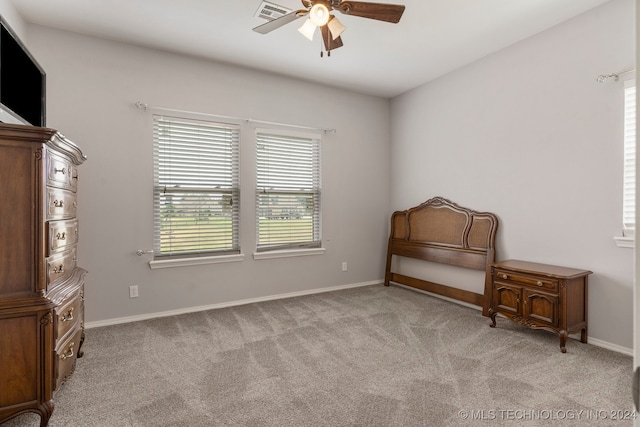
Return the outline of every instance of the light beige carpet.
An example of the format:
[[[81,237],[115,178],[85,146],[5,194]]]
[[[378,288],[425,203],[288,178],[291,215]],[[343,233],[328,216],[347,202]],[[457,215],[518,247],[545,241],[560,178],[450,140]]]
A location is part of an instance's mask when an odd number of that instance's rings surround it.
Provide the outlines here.
[[[76,372],[55,397],[56,407],[49,424],[53,427],[85,426],[190,426],[505,426],[631,426],[631,421],[611,420],[615,414],[626,415],[632,410],[631,385],[632,358],[574,340],[568,341],[566,354],[561,353],[556,335],[543,331],[531,331],[500,317],[494,330],[480,312],[396,286],[378,285],[86,330],[85,357],[78,360]],[[28,413],[8,422],[7,427],[38,425],[39,417]]]

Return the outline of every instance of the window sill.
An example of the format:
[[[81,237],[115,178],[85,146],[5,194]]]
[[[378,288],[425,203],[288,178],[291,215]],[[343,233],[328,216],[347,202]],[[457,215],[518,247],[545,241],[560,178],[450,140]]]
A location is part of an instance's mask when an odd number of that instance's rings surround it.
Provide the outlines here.
[[[616,245],[619,247],[626,248],[634,248],[634,237],[622,236],[614,236],[614,240],[616,241]]]
[[[244,261],[244,254],[235,254],[231,255],[227,255],[203,257],[183,258],[178,259],[156,260],[149,261],[149,265],[151,269],[157,269],[177,267],[190,266],[209,264]]]
[[[254,260],[281,258],[303,256],[320,255],[325,253],[325,248],[313,248],[309,249],[295,249],[279,250],[260,252],[255,252],[253,255]]]

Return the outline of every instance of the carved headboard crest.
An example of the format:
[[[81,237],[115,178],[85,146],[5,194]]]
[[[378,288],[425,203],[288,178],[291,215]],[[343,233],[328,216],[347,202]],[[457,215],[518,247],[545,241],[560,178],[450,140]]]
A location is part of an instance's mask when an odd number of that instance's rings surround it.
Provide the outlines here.
[[[498,222],[496,216],[490,213],[482,213],[462,207],[442,197],[435,197],[420,205],[404,211],[397,211],[392,215],[391,232],[391,239],[405,240],[410,242],[441,246],[453,248],[476,250],[485,252],[494,248],[495,236]]]

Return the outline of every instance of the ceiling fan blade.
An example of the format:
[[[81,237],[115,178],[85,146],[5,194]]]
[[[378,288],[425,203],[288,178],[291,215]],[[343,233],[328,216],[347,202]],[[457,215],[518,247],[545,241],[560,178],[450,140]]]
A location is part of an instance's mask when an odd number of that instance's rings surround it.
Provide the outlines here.
[[[298,10],[282,16],[278,18],[260,25],[254,28],[252,30],[262,34],[266,34],[287,24],[305,15],[309,12],[305,10]]]
[[[334,9],[349,15],[384,21],[392,23],[398,23],[400,20],[405,9],[404,5],[376,3],[352,1],[343,1],[338,6],[334,6]]]
[[[329,29],[327,25],[323,25],[325,26],[320,27],[323,40],[326,51],[330,52],[330,51],[338,48],[344,46],[340,36],[334,40]]]

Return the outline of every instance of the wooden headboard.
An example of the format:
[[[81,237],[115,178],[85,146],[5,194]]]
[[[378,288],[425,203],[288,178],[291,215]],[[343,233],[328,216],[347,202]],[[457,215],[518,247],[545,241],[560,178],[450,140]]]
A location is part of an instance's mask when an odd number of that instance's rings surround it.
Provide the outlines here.
[[[483,307],[483,315],[488,313],[486,296],[490,290],[490,264],[495,261],[495,240],[498,224],[496,215],[485,212],[478,212],[462,207],[444,198],[435,197],[417,206],[404,211],[397,211],[392,214],[385,273],[385,286],[389,286],[390,281]],[[391,272],[392,260],[393,255],[419,259],[439,263],[485,271],[484,295],[445,285],[431,282]]]

